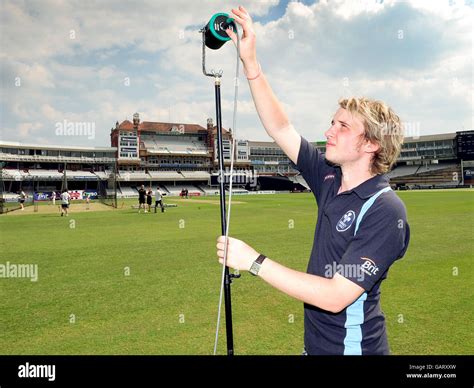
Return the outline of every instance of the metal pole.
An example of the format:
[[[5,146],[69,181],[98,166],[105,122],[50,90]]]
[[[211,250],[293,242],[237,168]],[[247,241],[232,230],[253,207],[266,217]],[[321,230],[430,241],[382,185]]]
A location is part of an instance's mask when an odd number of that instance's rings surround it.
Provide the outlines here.
[[[216,105],[217,137],[218,145],[219,179],[220,206],[221,214],[221,231],[222,235],[226,235],[226,216],[225,193],[224,157],[223,154],[222,131],[221,106],[220,83],[220,76],[215,76],[215,99]],[[230,287],[231,283],[231,277],[229,271],[229,267],[225,266],[224,283],[224,290],[225,310],[226,326],[227,348],[227,355],[234,355],[232,319],[231,298],[231,291]]]

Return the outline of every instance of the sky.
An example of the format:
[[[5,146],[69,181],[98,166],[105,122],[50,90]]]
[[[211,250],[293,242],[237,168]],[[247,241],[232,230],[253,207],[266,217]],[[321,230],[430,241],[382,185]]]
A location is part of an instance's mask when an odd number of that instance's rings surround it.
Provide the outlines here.
[[[214,80],[201,74],[201,35],[198,31],[217,12],[229,13],[232,7],[244,5],[252,16],[257,37],[257,55],[263,71],[298,132],[311,141],[322,141],[341,98],[361,96],[385,101],[403,120],[406,136],[417,136],[473,129],[473,30],[474,2],[466,0],[387,1],[377,0],[332,1],[244,0],[234,3],[224,0],[138,0],[134,1],[54,0],[0,0],[0,65],[1,81],[0,112],[0,140],[55,145],[110,146],[110,130],[117,121],[130,120],[137,111],[142,121],[151,121],[199,124],[204,127],[209,116],[215,121]],[[208,69],[222,70],[222,111],[224,128],[232,127],[236,50],[231,41],[218,50],[206,52]],[[259,120],[245,79],[241,70],[239,80],[237,123],[234,133],[238,139],[270,140]]]

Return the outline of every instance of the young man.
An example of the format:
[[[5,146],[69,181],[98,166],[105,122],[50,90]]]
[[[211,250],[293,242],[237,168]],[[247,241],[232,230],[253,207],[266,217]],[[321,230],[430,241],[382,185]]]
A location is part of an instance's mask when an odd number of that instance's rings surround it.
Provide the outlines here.
[[[342,100],[325,135],[327,139],[326,154],[321,153],[294,130],[269,85],[256,58],[255,37],[250,16],[242,6],[231,15],[243,27],[243,37],[240,44],[241,56],[257,110],[267,132],[284,151],[302,174],[315,195],[318,205],[318,218],[312,250],[306,274],[283,266],[259,253],[243,242],[232,238],[228,240],[227,266],[241,270],[248,270],[283,292],[304,302],[305,350],[309,355],[380,355],[389,354],[384,315],[380,308],[380,285],[392,263],[405,254],[409,240],[409,228],[404,205],[390,188],[388,180],[384,175],[396,161],[403,139],[398,116],[384,103],[363,98]],[[217,245],[218,260],[223,263],[225,238],[220,236]],[[229,35],[235,43],[236,35],[228,29]]]
[[[143,184],[141,187],[138,191],[139,197],[139,206],[138,213],[142,212],[141,211],[142,206],[143,208],[145,213],[147,212],[146,207],[146,201],[145,199],[146,195],[146,191]]]
[[[61,197],[61,216],[65,216],[64,215],[68,216],[68,211],[71,197],[67,190],[68,189],[64,189],[60,197]]]
[[[56,193],[54,190],[51,195],[51,197],[52,205],[55,206],[56,194]]]
[[[161,212],[163,212],[165,211],[162,197],[163,195],[159,187],[157,187],[155,194],[155,203],[154,212],[157,213],[157,210],[158,204],[161,208]]]

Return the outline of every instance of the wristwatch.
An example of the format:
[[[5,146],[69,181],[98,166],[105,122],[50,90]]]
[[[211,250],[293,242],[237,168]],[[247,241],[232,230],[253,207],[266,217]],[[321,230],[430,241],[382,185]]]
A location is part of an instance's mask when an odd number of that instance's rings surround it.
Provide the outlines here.
[[[249,271],[252,275],[257,276],[263,262],[267,257],[265,255],[261,254],[260,254],[257,259],[253,262],[251,267],[249,270]]]

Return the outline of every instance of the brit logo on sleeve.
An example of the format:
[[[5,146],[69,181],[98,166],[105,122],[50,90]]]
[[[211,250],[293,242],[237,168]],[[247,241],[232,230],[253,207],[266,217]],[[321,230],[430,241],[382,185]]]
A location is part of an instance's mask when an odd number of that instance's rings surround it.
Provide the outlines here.
[[[336,230],[339,232],[343,232],[349,229],[353,223],[355,219],[355,212],[352,210],[350,210],[345,213],[337,223],[336,226]]]
[[[374,263],[374,261],[366,257],[361,257],[361,261],[362,259],[364,262],[362,265],[362,271],[369,275],[369,276],[376,275],[379,270],[378,266]]]

